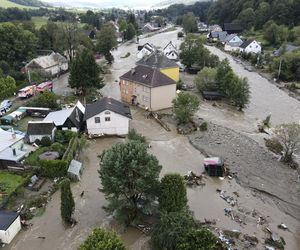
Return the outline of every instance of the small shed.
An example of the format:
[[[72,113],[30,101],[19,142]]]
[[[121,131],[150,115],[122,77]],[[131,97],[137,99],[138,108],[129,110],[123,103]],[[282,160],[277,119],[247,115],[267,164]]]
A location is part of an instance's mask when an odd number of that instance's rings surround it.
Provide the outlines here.
[[[68,176],[73,179],[76,180],[80,180],[81,176],[83,170],[82,163],[75,160],[72,160],[69,166],[68,171]]]
[[[0,242],[2,242],[6,244],[9,244],[21,229],[21,224],[20,217],[18,213],[12,212],[0,211]]]
[[[211,157],[209,158],[205,158],[204,161],[204,165],[205,169],[209,176],[214,176],[221,177],[225,175],[225,171],[224,162],[222,158],[218,157]]]

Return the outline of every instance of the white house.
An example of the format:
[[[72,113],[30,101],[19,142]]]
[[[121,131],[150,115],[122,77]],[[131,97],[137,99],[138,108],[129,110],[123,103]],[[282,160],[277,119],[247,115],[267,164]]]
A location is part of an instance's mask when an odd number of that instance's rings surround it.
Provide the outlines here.
[[[38,57],[30,61],[25,67],[26,71],[30,73],[32,71],[37,71],[47,77],[52,77],[62,73],[63,72],[68,70],[68,62],[66,58],[58,53],[52,52],[50,55]]]
[[[262,49],[260,44],[255,40],[248,40],[244,42],[240,45],[240,52],[247,53],[252,53],[257,54],[261,53],[261,51]]]
[[[56,129],[54,122],[53,124],[53,121],[29,121],[28,124],[27,134],[28,136],[29,142],[32,143],[36,141],[37,139],[40,140],[44,137],[48,137],[53,143]]]
[[[2,242],[6,244],[9,244],[21,229],[21,224],[20,217],[18,213],[2,211],[0,211],[0,242]]]
[[[137,54],[137,58],[142,59],[144,56],[149,55],[153,52],[155,51],[154,45],[153,47],[151,44],[147,43],[145,44],[143,44],[145,45],[137,49],[139,50]]]
[[[86,122],[87,131],[89,135],[124,135],[128,134],[129,128],[129,122],[132,118],[129,106],[123,103],[111,98],[106,97],[92,104],[87,106],[84,118]]]
[[[171,40],[165,47],[163,50],[163,53],[166,55],[172,51],[177,51],[177,48],[176,47],[172,42]]]
[[[0,168],[3,167],[11,166],[20,161],[26,156],[28,152],[25,150],[24,143],[24,135],[16,134],[13,130],[11,131],[4,131],[4,130],[0,128]]]

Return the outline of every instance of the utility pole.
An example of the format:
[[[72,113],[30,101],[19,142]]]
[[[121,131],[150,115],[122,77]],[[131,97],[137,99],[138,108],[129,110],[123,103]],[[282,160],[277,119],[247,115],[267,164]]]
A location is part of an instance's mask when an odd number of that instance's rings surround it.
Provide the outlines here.
[[[279,67],[278,72],[277,81],[279,81],[279,79],[281,71],[282,63],[282,59],[280,59]]]

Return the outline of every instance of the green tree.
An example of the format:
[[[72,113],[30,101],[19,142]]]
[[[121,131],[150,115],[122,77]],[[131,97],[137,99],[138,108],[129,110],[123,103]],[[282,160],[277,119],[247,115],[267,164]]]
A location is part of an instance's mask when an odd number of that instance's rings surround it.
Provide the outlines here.
[[[273,21],[268,21],[264,26],[263,30],[264,38],[272,45],[276,45],[281,43],[287,40],[288,34],[288,30],[287,28],[283,26],[279,26]]]
[[[193,114],[194,115],[198,108],[200,103],[197,97],[188,93],[182,92],[178,94],[177,98],[173,100],[173,111],[175,114],[180,124],[184,124],[189,122],[192,118]]]
[[[75,204],[71,190],[70,184],[70,180],[66,178],[61,183],[61,216],[64,222],[69,224],[72,220],[72,216],[75,208]]]
[[[183,64],[187,66],[188,68],[190,67],[197,62],[198,56],[198,52],[203,46],[203,44],[201,40],[196,36],[192,34],[188,34],[185,39],[185,41],[181,44],[180,49],[181,50],[180,54],[180,58]]]
[[[125,19],[121,18],[123,19],[119,19],[119,31],[122,32],[126,30],[128,26],[128,25]]]
[[[269,20],[271,13],[271,11],[270,4],[266,2],[261,2],[259,5],[258,9],[255,12],[255,28],[257,29],[261,29],[265,23]]]
[[[192,33],[198,31],[197,21],[193,13],[191,12],[187,12],[189,13],[184,14],[182,19],[182,23],[184,31],[187,33]]]
[[[16,84],[15,79],[9,76],[5,77],[0,75],[0,98],[4,98],[12,96],[16,90]]]
[[[42,93],[39,94],[32,99],[28,104],[29,105],[33,107],[41,107],[53,109],[57,109],[59,106],[57,102],[57,96],[52,92],[47,90]]]
[[[218,238],[211,232],[207,229],[193,229],[185,235],[184,234],[183,238],[176,249],[181,250],[213,250],[217,249]]]
[[[113,61],[113,57],[110,51],[116,46],[117,46],[117,42],[116,35],[115,36],[116,31],[114,27],[110,24],[108,23],[104,25],[103,26],[98,34],[97,39],[96,49],[101,53],[103,53],[108,62],[110,63]]]
[[[18,68],[20,67],[21,62],[26,61],[34,56],[36,52],[37,39],[35,35],[31,32],[27,30],[22,29],[21,25],[14,24],[10,23],[0,23],[0,35],[1,39],[0,46],[0,51],[1,59]]]
[[[238,19],[239,20],[241,24],[244,29],[248,30],[254,25],[255,19],[255,13],[253,9],[252,8],[248,8],[246,9],[245,9],[239,14]]]
[[[162,167],[160,165],[156,157],[147,153],[146,145],[137,141],[130,141],[129,143],[123,144],[117,144],[102,154],[99,173],[102,185],[102,189],[101,189],[109,203],[107,210],[115,214],[118,220],[124,222],[128,225],[135,220],[140,212],[152,211],[153,202],[157,196],[157,190],[159,183],[158,178]]]
[[[233,87],[235,87],[234,92],[232,99],[233,102],[235,106],[237,106],[239,109],[240,110],[244,109],[250,101],[250,89],[247,78],[238,78],[240,79],[236,82],[233,83],[237,84]]]
[[[129,40],[133,39],[136,34],[136,31],[132,23],[129,23],[127,28],[124,34],[124,36],[125,40]]]
[[[182,176],[178,174],[167,174],[162,178],[160,186],[159,205],[160,210],[166,212],[177,212],[186,210],[187,206],[187,197],[186,188],[184,180]]]
[[[144,135],[143,137],[143,135],[138,133],[133,127],[129,132],[128,134],[128,138],[129,140],[138,141],[142,143],[146,143],[146,139]]]
[[[216,79],[215,79],[217,83],[217,84],[221,86],[223,84],[224,78],[224,77],[227,73],[232,72],[232,68],[230,67],[228,59],[225,59],[221,61],[217,68]]]
[[[293,154],[295,153],[299,153],[300,151],[300,125],[296,123],[291,123],[289,124],[282,124],[276,127],[275,132],[277,138],[282,145],[284,150],[282,160],[283,161],[288,163],[293,161]]]
[[[87,89],[94,88],[98,89],[99,88],[103,87],[103,78],[99,75],[102,71],[100,67],[96,62],[92,51],[85,49],[83,51],[78,54],[77,55],[71,65],[69,80],[69,83],[72,88],[75,88],[81,90],[83,95],[85,95],[87,90]]]
[[[107,231],[103,229],[99,228],[95,228],[92,232],[84,242],[84,243],[79,246],[78,250],[126,250],[126,248],[120,238],[115,232],[111,231]]]
[[[204,67],[201,71],[200,70],[194,80],[194,82],[197,87],[199,92],[208,91],[216,91],[217,89],[216,80],[217,70],[216,68],[212,68]]]
[[[155,249],[161,249],[172,250],[177,249],[177,246],[181,243],[182,239],[189,231],[195,227],[195,223],[192,217],[189,213],[185,212],[172,212],[168,213],[162,213],[160,218],[158,222],[154,226],[151,238],[151,241]]]

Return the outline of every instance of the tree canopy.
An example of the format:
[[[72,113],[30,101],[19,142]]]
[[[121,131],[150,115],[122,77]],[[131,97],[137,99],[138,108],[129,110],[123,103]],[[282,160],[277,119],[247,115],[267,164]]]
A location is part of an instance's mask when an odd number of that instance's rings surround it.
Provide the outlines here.
[[[29,101],[28,105],[32,106],[33,107],[41,107],[53,109],[57,109],[59,106],[57,102],[57,96],[52,92],[47,90],[42,93],[40,93],[32,99]]]
[[[170,212],[176,212],[183,211],[187,206],[187,197],[186,188],[184,180],[182,176],[178,174],[166,174],[162,179],[161,181],[160,188],[159,203],[159,207],[161,211]]]
[[[131,141],[127,143],[120,143],[115,145],[110,149],[104,152],[101,157],[100,168],[99,172],[102,186],[101,190],[104,194],[109,203],[107,210],[115,214],[115,215],[118,220],[129,224],[135,220],[139,213],[151,213],[153,202],[157,196],[157,191],[159,184],[159,174],[162,168],[155,156],[148,154],[146,145],[138,141]]]
[[[92,232],[84,242],[79,246],[78,250],[126,250],[126,248],[120,238],[115,232],[111,231],[107,231],[103,229],[99,228],[95,228]]]
[[[173,101],[173,110],[179,123],[182,124],[187,123],[191,120],[193,115],[194,115],[198,108],[200,103],[197,97],[188,93],[182,92],[178,94],[178,96]]]
[[[72,220],[72,216],[75,208],[75,204],[71,190],[70,184],[70,180],[66,178],[61,183],[61,216],[64,222],[70,224]]]
[[[183,27],[183,28],[186,33],[192,33],[198,31],[197,21],[193,13],[191,12],[189,12],[183,15],[182,23]]]
[[[94,55],[92,51],[85,49],[83,51],[78,54],[77,55],[71,65],[69,80],[69,83],[72,88],[74,88],[82,90],[83,94],[85,94],[87,89],[92,88],[101,88],[103,85],[103,79],[100,74],[102,71],[99,65],[96,63]]]

